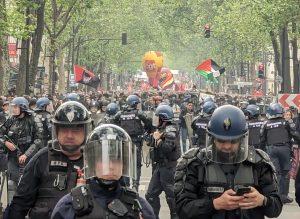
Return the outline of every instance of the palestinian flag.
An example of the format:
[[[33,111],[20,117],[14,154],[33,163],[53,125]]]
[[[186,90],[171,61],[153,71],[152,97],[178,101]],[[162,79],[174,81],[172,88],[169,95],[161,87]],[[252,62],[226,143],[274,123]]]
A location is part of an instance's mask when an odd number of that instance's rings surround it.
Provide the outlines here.
[[[74,65],[75,82],[78,83],[84,84],[88,86],[90,86],[96,89],[97,89],[100,83],[100,81],[99,77],[94,74],[93,72],[89,71],[82,67],[77,65]]]
[[[196,72],[197,70],[199,74],[206,78],[206,80],[212,81],[216,81],[217,76],[218,77],[225,72],[225,68],[220,66],[216,64],[216,62],[211,59],[208,59],[204,61],[196,68]]]

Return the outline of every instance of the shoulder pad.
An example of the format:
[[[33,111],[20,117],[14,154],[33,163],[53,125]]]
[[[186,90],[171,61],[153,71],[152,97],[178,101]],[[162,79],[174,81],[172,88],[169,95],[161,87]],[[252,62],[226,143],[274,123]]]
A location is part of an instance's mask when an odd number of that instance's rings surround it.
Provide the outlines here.
[[[168,132],[176,132],[177,131],[176,127],[175,127],[171,125],[170,125],[166,127],[165,131]]]
[[[175,194],[177,194],[181,192],[184,187],[186,176],[187,169],[190,163],[198,159],[199,153],[202,153],[199,148],[192,148],[182,155],[182,156],[178,161],[178,163],[176,167],[176,170],[174,178],[175,179],[174,190]]]
[[[264,151],[260,149],[255,149],[257,156],[256,163],[262,162],[267,164],[268,165],[272,168],[273,172],[276,172],[275,167],[270,158],[268,154]]]
[[[123,194],[121,200],[125,202],[130,204],[134,204],[134,200],[138,198],[139,196],[139,195],[135,190],[128,187],[122,187],[123,191]]]
[[[176,169],[177,170],[182,170],[186,168],[190,162],[196,159],[197,159],[197,155],[199,152],[199,148],[192,148],[190,149],[183,154],[181,158],[179,158],[178,163]]]

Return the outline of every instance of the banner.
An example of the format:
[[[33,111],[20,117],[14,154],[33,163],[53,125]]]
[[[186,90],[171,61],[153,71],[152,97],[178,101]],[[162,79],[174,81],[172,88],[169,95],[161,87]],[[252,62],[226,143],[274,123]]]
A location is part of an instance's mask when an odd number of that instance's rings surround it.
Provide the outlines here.
[[[82,67],[77,65],[74,65],[75,82],[78,83],[84,84],[88,86],[90,86],[96,89],[99,85],[100,84],[100,80],[98,76],[96,76],[93,72],[89,71]]]

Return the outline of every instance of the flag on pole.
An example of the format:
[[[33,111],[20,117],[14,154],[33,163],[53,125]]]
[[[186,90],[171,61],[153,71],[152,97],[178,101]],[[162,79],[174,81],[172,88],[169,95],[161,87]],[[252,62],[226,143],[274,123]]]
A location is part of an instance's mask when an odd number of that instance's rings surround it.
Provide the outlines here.
[[[206,80],[212,81],[216,82],[217,80],[215,79],[225,72],[225,68],[224,67],[220,67],[216,62],[211,59],[208,59],[204,61],[196,68],[196,72],[197,70],[199,74],[206,78]]]
[[[100,84],[100,80],[98,76],[96,76],[93,72],[89,71],[82,67],[78,65],[74,65],[75,82],[78,83],[84,84],[88,86],[90,86],[96,89],[99,85]]]

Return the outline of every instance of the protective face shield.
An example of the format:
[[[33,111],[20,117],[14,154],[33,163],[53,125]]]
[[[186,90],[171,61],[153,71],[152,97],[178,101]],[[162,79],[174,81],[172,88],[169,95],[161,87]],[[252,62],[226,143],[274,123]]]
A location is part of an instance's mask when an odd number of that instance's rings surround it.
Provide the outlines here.
[[[136,177],[136,149],[134,145],[133,145],[129,136],[123,129],[115,125],[109,124],[105,124],[97,127],[90,135],[88,139],[87,143],[84,148],[84,173],[86,179],[94,178],[98,178],[104,180],[119,180],[121,176],[129,177],[135,179]]]
[[[213,136],[207,133],[206,138],[206,155],[209,160],[216,163],[227,164],[233,164],[240,163],[246,160],[248,156],[248,133],[237,139],[226,139],[226,140],[214,138]]]
[[[21,112],[21,108],[17,105],[13,104],[10,104],[9,109],[9,115],[12,116],[16,117],[20,116]]]
[[[152,124],[154,127],[158,127],[159,125],[159,116],[158,116],[154,114],[153,115],[152,120]]]
[[[47,105],[45,110],[50,113],[52,114],[54,111],[54,109],[52,101],[49,102],[51,103]]]

